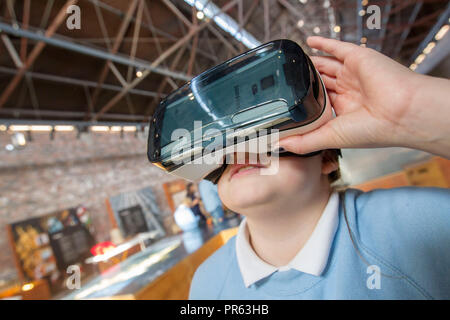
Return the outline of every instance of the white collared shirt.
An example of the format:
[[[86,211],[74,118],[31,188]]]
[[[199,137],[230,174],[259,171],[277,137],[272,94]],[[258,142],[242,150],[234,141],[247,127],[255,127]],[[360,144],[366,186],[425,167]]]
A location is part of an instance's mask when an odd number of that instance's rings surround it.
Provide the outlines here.
[[[338,225],[339,218],[338,216],[339,198],[337,192],[333,192],[330,197],[326,206],[312,234],[303,247],[291,261],[286,266],[276,267],[271,265],[259,258],[252,248],[249,242],[249,235],[245,218],[241,223],[236,238],[236,251],[238,264],[246,287],[247,287],[277,271],[285,271],[293,269],[316,276],[320,276],[325,268],[328,260],[329,253]]]

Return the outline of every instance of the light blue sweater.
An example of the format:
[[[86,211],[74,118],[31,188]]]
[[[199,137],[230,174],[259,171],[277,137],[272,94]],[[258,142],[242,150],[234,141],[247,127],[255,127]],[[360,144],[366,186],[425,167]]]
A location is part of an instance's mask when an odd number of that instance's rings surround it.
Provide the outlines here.
[[[385,190],[380,189],[365,193],[356,189],[346,189],[345,194],[345,205],[347,218],[358,252],[353,244],[349,234],[341,201],[339,209],[339,223],[329,257],[327,266],[321,276],[314,276],[294,270],[276,272],[248,288],[245,287],[237,262],[234,237],[204,262],[196,271],[191,285],[190,299],[450,299],[450,189],[433,188],[403,187]]]

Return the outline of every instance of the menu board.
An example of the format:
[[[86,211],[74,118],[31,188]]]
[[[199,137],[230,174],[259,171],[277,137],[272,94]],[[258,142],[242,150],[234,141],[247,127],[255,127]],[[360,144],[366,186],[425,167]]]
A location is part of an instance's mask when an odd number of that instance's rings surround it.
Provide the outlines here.
[[[124,235],[126,237],[136,235],[136,234],[149,231],[149,229],[142,210],[141,206],[137,205],[132,207],[120,210],[118,213],[120,218],[123,229]]]
[[[17,222],[10,225],[13,241],[13,247],[16,251],[20,266],[21,272],[26,280],[47,279],[53,292],[59,291],[66,275],[66,270],[69,265],[77,264],[84,265],[84,260],[90,256],[90,248],[95,244],[95,240],[90,231],[91,225],[89,215],[84,207],[69,209],[46,215]]]
[[[90,256],[90,248],[95,244],[87,229],[82,226],[72,226],[65,228],[61,231],[50,235],[50,243],[56,259],[59,270],[66,270],[68,266],[79,263],[83,261]]]

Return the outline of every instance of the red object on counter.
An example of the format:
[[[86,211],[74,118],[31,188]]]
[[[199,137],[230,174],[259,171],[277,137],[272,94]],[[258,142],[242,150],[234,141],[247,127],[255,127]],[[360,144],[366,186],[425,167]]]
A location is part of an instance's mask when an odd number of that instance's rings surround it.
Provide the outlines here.
[[[109,241],[105,241],[97,244],[90,249],[90,252],[95,256],[101,255],[112,249],[116,247],[113,243]]]

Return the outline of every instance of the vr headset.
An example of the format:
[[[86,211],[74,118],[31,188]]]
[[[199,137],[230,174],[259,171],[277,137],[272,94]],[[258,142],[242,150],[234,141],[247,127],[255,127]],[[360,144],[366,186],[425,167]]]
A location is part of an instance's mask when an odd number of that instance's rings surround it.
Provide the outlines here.
[[[252,143],[263,143],[268,151],[280,139],[287,136],[305,133],[321,126],[332,118],[332,109],[323,82],[310,59],[296,42],[288,40],[277,40],[265,44],[233,58],[200,74],[162,100],[157,107],[149,125],[148,148],[148,158],[150,162],[169,173],[191,181],[206,179],[216,183],[225,169],[226,165],[225,158],[239,150],[250,148]],[[312,156],[321,152],[299,155],[288,153],[278,153],[277,156]],[[214,155],[216,161],[202,161]],[[275,131],[277,139],[273,139]]]

